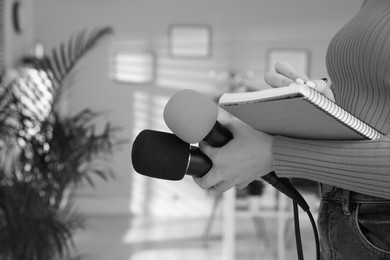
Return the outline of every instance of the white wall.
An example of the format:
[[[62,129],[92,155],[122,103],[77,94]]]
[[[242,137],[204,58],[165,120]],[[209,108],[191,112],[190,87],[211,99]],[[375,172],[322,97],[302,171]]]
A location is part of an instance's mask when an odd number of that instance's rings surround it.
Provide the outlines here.
[[[69,112],[88,107],[99,110],[110,111],[105,118],[124,128],[123,136],[130,139],[134,138],[135,121],[133,97],[137,93],[160,97],[154,100],[161,108],[168,97],[181,88],[193,88],[209,94],[218,92],[214,82],[208,78],[208,71],[214,69],[234,69],[243,70],[252,69],[256,71],[256,77],[251,83],[258,88],[266,87],[262,81],[266,66],[267,51],[272,48],[304,48],[310,52],[310,77],[315,78],[326,76],[325,57],[327,45],[333,34],[358,11],[362,1],[350,0],[290,0],[284,1],[278,0],[137,0],[35,0],[35,23],[36,38],[49,49],[68,39],[71,34],[82,29],[108,25],[112,26],[116,32],[114,36],[99,47],[83,61],[77,72],[76,81],[68,101]],[[157,57],[157,79],[156,84],[140,86],[113,82],[108,77],[108,56],[116,42],[125,39],[139,48],[155,50]],[[113,163],[117,176],[116,180],[106,183],[99,181],[96,191],[86,190],[93,197],[85,203],[84,210],[101,213],[128,212],[132,185],[132,168],[130,160],[130,144],[116,155]],[[171,24],[206,24],[212,27],[212,58],[201,60],[174,60],[168,56],[168,29]],[[168,194],[167,199],[177,204],[182,200],[193,203],[197,211],[209,212],[208,204],[202,207],[204,197],[200,197],[196,202],[185,196],[190,188],[195,197],[203,193],[193,186],[191,179],[187,181],[173,184],[159,183]],[[162,122],[149,122],[147,127],[164,129]],[[155,110],[149,109],[150,114]],[[157,113],[162,112],[156,108]]]

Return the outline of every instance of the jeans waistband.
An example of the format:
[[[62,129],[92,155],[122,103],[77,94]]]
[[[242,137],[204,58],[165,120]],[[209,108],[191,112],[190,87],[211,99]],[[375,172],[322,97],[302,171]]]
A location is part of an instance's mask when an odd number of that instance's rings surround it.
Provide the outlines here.
[[[335,186],[331,187],[327,186],[326,189],[323,187],[321,188],[322,198],[323,200],[343,202],[346,198],[347,195],[348,197],[348,202],[351,203],[390,203],[390,200],[359,193],[336,187]]]

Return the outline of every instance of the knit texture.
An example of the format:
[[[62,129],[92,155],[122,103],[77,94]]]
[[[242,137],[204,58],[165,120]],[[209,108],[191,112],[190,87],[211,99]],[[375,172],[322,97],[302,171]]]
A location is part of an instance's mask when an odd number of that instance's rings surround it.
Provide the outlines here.
[[[390,40],[390,0],[367,0],[363,5],[359,13],[336,34],[330,43],[327,54],[327,67],[336,101],[341,106],[385,134],[382,138],[375,140],[347,141],[325,141],[296,139],[277,136],[274,140],[274,165],[276,174],[281,177],[297,177],[309,179],[366,194],[384,198],[390,199]]]

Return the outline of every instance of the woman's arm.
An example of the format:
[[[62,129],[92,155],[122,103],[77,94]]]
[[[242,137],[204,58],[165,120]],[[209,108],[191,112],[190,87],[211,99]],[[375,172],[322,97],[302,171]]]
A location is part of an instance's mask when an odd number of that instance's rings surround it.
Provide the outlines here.
[[[275,137],[273,144],[274,168],[277,175],[281,177],[298,177],[313,180],[335,186],[370,195],[390,199],[390,135],[388,135],[376,140],[352,141],[318,141],[294,139],[280,136]]]
[[[221,122],[233,132],[234,139],[221,148],[212,148],[204,142],[199,145],[201,149],[213,162],[213,167],[203,178],[194,178],[195,182],[204,189],[214,189],[222,193],[234,186],[242,188],[254,180],[258,179],[274,170],[279,177],[300,177],[379,197],[390,198],[390,135],[384,137],[377,140],[349,141],[340,141],[308,140],[289,138],[281,136],[273,136],[263,133],[252,128],[235,118],[230,117],[229,121]],[[295,81],[297,77],[304,78],[304,75],[299,75],[284,65],[277,67],[276,74],[267,74],[266,81],[273,87],[284,86]]]
[[[282,177],[297,177],[309,179],[328,184],[375,196],[386,198],[390,198],[390,134],[377,140],[351,141],[318,141],[294,139],[280,136],[275,137],[273,144],[274,167],[275,173]],[[282,63],[275,66],[278,75],[270,74],[265,77],[266,82],[274,87],[278,87],[286,81],[294,78],[300,76],[292,67]],[[317,83],[318,90],[329,97],[334,99],[332,94],[330,88]]]

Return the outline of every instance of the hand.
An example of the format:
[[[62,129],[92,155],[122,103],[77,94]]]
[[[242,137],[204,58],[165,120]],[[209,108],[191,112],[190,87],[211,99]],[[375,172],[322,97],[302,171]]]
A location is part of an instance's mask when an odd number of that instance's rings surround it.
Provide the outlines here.
[[[209,146],[206,142],[201,142],[199,146],[202,151],[213,161],[213,166],[207,174],[200,178],[194,177],[194,181],[203,189],[213,189],[221,193],[235,186],[241,189],[245,187],[254,180],[260,179],[263,175],[267,174],[273,170],[273,158],[272,149],[273,137],[269,135],[256,130],[240,121],[236,118],[230,117],[228,122],[220,122],[231,131],[234,137],[231,141],[221,148],[216,148]]]
[[[264,78],[266,82],[272,87],[283,87],[288,86],[292,84],[300,84],[305,83],[324,95],[333,101],[335,100],[333,93],[330,88],[326,81],[322,80],[311,80],[304,74],[296,71],[293,67],[288,64],[284,62],[277,62],[275,65],[275,72],[267,72]]]

